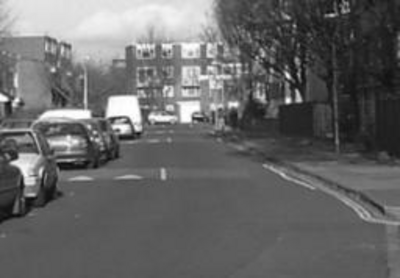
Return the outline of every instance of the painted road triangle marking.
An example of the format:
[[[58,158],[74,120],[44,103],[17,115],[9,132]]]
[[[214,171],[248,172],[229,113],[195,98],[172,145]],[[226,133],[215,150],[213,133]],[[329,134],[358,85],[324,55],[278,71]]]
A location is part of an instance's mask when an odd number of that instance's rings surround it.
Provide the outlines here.
[[[148,142],[147,143],[153,144],[160,143],[160,140],[158,139],[150,139],[146,141]]]
[[[74,182],[92,181],[95,180],[91,177],[87,176],[75,176],[77,177],[70,178],[69,181]]]
[[[115,177],[114,180],[142,180],[143,178],[143,177],[136,175],[123,175],[121,176]]]

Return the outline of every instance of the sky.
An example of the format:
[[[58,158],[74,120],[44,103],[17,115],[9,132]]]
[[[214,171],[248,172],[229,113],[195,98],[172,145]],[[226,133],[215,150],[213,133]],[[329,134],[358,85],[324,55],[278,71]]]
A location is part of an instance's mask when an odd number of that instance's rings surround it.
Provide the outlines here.
[[[47,35],[71,43],[76,57],[92,56],[97,59],[124,58],[124,48],[147,35],[149,28],[154,28],[159,33],[173,40],[182,41],[194,39],[209,19],[212,0],[74,0],[8,0],[7,4],[12,15],[15,19],[13,30],[16,35]]]

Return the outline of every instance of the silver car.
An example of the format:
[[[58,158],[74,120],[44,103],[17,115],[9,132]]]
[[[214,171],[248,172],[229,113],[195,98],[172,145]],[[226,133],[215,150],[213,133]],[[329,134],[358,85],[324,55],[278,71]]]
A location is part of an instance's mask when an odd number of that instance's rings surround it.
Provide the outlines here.
[[[23,175],[24,189],[24,194],[25,198],[33,202],[34,206],[42,207],[49,201],[54,198],[57,193],[57,185],[59,174],[59,170],[57,165],[55,156],[44,136],[39,132],[32,129],[12,129],[0,131],[0,141],[12,140],[16,144],[18,151],[18,158],[10,163],[19,168]]]

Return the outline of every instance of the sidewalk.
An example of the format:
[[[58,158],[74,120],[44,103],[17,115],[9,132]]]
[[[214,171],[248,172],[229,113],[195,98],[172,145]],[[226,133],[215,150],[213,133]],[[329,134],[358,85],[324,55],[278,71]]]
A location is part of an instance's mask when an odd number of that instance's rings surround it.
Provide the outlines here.
[[[251,151],[262,156],[267,161],[273,162],[296,171],[313,177],[326,183],[329,183],[353,194],[377,207],[383,214],[400,219],[400,164],[392,161],[379,161],[375,158],[367,157],[356,150],[348,146],[344,147],[340,155],[335,154],[332,144],[316,141],[283,137],[276,134],[260,133],[247,134],[244,132],[227,132],[219,134],[225,141],[232,143],[241,145],[246,151]]]

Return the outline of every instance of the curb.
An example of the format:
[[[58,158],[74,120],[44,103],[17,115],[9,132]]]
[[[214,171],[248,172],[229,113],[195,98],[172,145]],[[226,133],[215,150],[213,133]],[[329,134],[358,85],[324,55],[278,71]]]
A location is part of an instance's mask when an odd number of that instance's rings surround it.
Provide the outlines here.
[[[311,178],[318,182],[323,186],[340,193],[345,195],[358,203],[362,203],[367,206],[371,213],[379,217],[384,217],[390,221],[394,221],[399,220],[396,216],[388,212],[387,208],[370,197],[366,194],[360,191],[350,188],[321,176],[300,168],[292,164],[277,157],[272,157],[267,154],[256,147],[252,144],[246,144],[246,140],[243,140],[235,138],[237,140],[232,140],[227,137],[214,134],[215,137],[218,137],[227,142],[243,145],[246,150],[260,156],[268,162],[277,166],[284,168],[289,171],[294,175],[300,175]]]

